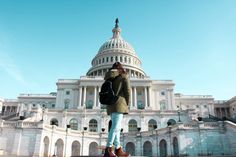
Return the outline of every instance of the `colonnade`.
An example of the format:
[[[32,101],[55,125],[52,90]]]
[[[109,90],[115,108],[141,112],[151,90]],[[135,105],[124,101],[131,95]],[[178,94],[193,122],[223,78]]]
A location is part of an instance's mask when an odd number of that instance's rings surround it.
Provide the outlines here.
[[[88,100],[87,96],[88,94],[88,88],[93,88],[93,107],[94,109],[102,107],[99,101],[99,92],[101,89],[101,87],[99,86],[92,87],[90,86],[81,86],[79,87],[78,108],[82,108],[85,107]],[[149,108],[151,103],[151,90],[149,86],[140,87],[136,86],[132,86],[130,92],[130,100],[129,105],[131,109],[137,109],[138,107],[137,89],[137,88],[143,92],[144,96],[144,100],[143,104],[144,109]]]
[[[225,108],[221,107],[223,108],[219,107],[217,108],[215,108],[215,115],[218,117],[230,117],[230,109],[226,107]]]
[[[3,116],[9,115],[19,112],[18,106],[3,106],[2,113]]]

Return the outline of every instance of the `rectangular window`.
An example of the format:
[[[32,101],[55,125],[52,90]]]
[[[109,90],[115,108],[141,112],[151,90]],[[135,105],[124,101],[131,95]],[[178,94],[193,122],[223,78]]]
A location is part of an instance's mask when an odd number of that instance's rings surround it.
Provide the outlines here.
[[[70,91],[66,91],[66,95],[70,95]]]
[[[141,91],[137,91],[137,95],[140,95],[138,96],[142,95],[142,92]]]

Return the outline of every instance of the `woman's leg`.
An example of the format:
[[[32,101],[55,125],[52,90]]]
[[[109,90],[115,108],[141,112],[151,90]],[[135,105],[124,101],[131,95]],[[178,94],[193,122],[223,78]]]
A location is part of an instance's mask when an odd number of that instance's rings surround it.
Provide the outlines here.
[[[107,147],[112,147],[113,143],[114,143],[116,148],[119,147],[120,147],[120,137],[121,123],[123,118],[123,114],[121,113],[112,113],[111,116],[112,125],[110,130],[109,132],[107,144]]]
[[[121,125],[123,118],[123,114],[121,114],[119,113],[118,121],[117,124],[118,122],[117,127],[117,132],[115,137],[114,142],[115,149],[117,149],[121,147],[120,140],[121,129]]]

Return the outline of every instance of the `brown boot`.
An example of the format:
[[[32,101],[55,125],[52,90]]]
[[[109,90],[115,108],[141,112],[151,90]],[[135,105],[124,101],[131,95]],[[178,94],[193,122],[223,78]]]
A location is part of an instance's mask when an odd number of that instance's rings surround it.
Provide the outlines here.
[[[123,149],[121,147],[115,150],[115,154],[119,157],[130,157],[130,154],[123,151]]]
[[[113,152],[112,147],[106,147],[104,156],[102,157],[117,157],[115,153]]]

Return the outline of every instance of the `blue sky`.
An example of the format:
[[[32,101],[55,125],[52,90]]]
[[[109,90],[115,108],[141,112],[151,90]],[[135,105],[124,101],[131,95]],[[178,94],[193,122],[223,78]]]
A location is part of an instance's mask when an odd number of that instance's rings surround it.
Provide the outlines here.
[[[228,99],[236,95],[236,74],[235,70],[236,64],[235,60],[236,56],[236,0],[167,0],[163,1],[153,0],[142,1],[134,0],[120,0],[122,1],[108,0],[99,1],[91,0],[39,1],[12,0],[0,0],[0,98],[16,98],[21,93],[45,94],[56,91],[56,81],[61,78],[76,79],[85,74],[91,66],[91,60],[96,54],[100,46],[112,36],[111,30],[114,26],[115,18],[119,18],[123,38],[130,43],[135,49],[142,62],[144,71],[153,79],[173,80],[176,84],[175,91],[188,95],[213,95],[217,100]]]

